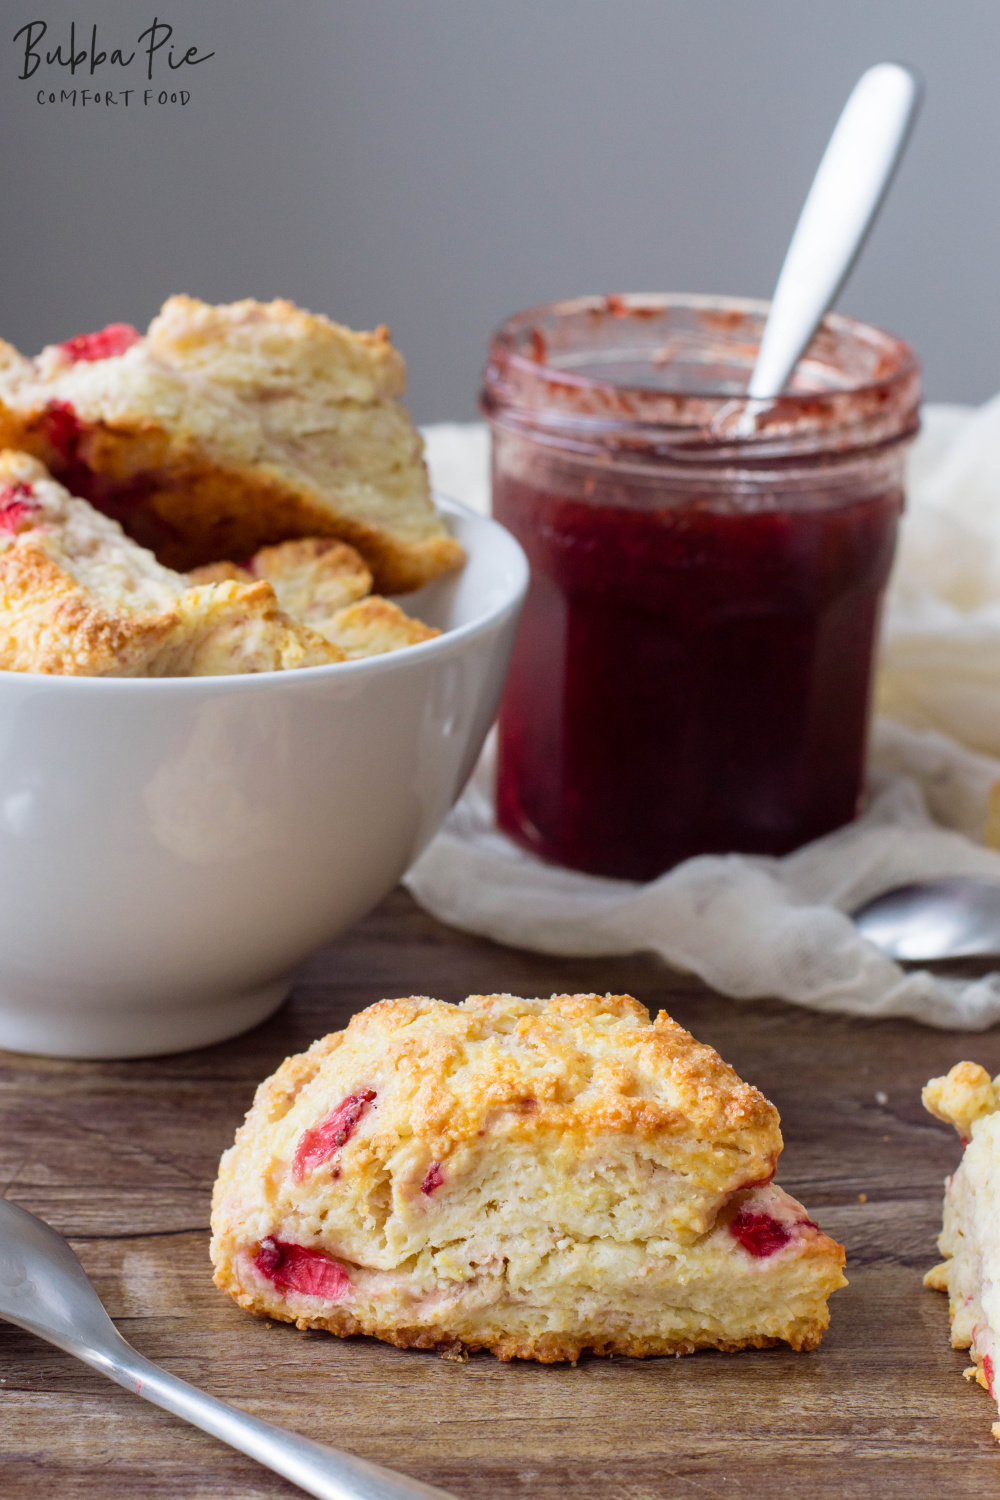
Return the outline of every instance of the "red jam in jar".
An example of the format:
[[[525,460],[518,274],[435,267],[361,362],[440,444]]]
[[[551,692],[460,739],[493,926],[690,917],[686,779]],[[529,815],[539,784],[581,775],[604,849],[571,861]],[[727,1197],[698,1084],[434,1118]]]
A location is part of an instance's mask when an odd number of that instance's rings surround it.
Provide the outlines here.
[[[595,874],[648,881],[692,854],[732,851],[782,854],[852,819],[859,804],[876,632],[902,504],[903,456],[918,423],[919,372],[908,346],[871,327],[837,316],[828,318],[798,370],[790,393],[763,408],[743,398],[767,305],[735,299],[651,295],[584,299],[518,314],[494,337],[482,401],[493,431],[493,513],[522,542],[531,563],[531,583],[500,714],[497,820],[506,832],[547,860]]]

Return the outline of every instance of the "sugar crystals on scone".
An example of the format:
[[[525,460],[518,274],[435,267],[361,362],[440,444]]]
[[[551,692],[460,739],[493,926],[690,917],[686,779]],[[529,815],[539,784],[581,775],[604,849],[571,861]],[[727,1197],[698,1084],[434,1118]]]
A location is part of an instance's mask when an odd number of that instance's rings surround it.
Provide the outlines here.
[[[938,1243],[945,1260],[930,1270],[924,1278],[925,1285],[948,1295],[952,1347],[970,1350],[974,1363],[966,1371],[996,1400],[1000,1400],[997,1376],[1000,1371],[1000,1092],[1000,1077],[993,1081],[981,1065],[961,1061],[944,1076],[931,1079],[923,1091],[923,1103],[931,1114],[955,1127],[965,1148],[961,1163],[953,1175],[946,1179],[942,1230]],[[993,1435],[1000,1441],[1000,1422],[992,1424]]]
[[[586,1350],[639,1356],[767,1346],[783,1340],[800,1350],[816,1347],[828,1322],[827,1298],[843,1281],[844,1253],[772,1179],[782,1144],[777,1111],[717,1056],[662,1013],[655,1022],[631,996],[563,995],[540,1001],[493,995],[471,997],[458,1007],[422,997],[380,1002],[281,1067],[261,1088],[234,1145],[223,1157],[214,1196],[212,1256],[218,1285],[250,1311],[343,1335],[366,1333],[403,1347],[488,1349],[503,1359],[574,1360]]]
[[[412,590],[461,562],[464,554],[433,506],[419,433],[401,402],[406,369],[385,328],[359,334],[283,300],[213,306],[179,295],[168,300],[144,337],[123,323],[48,347],[33,361],[0,343],[0,445],[25,449],[41,459],[73,493],[92,501],[171,567],[184,571],[222,559],[246,559],[263,546],[297,537],[333,536],[359,549],[384,594]]]
[[[346,659],[338,646],[282,613],[267,581],[225,582],[192,588],[186,578],[169,570],[125,535],[118,524],[57,484],[38,461],[25,453],[0,452],[0,670],[91,676],[197,676],[270,671],[333,663]]]

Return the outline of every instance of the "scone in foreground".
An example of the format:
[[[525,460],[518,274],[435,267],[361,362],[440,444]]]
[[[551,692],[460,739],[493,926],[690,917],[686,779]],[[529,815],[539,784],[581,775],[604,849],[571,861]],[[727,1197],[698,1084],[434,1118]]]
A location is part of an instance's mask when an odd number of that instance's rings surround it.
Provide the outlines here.
[[[218,1285],[251,1312],[343,1335],[367,1333],[402,1347],[488,1349],[503,1359],[574,1360],[585,1350],[641,1356],[788,1343],[796,1349],[814,1349],[828,1323],[827,1297],[843,1284],[844,1254],[771,1179],[782,1143],[775,1107],[662,1012],[656,1020],[632,997],[582,995],[533,1000],[473,995],[458,1007],[425,997],[382,1001],[283,1065],[261,1087],[233,1147],[223,1156],[214,1194],[212,1256]]]
[[[222,559],[244,560],[266,545],[306,536],[330,536],[352,543],[363,555],[383,593],[412,590],[461,562],[464,554],[433,507],[419,433],[399,399],[405,387],[405,366],[384,328],[359,334],[283,300],[213,306],[179,295],[168,300],[144,337],[123,323],[46,348],[34,361],[0,341],[0,446],[26,450],[46,463],[58,480],[117,520],[162,562],[181,572]]]
[[[964,1372],[985,1388],[996,1401],[1000,1398],[996,1382],[1000,1331],[1000,1077],[992,1081],[984,1068],[969,1061],[955,1065],[946,1076],[932,1079],[923,1090],[923,1103],[930,1113],[955,1127],[965,1147],[960,1167],[946,1181],[942,1231],[938,1243],[945,1260],[928,1272],[924,1279],[927,1286],[948,1294],[952,1347],[970,1350],[974,1363]],[[1000,1441],[1000,1421],[992,1426],[993,1436]]]

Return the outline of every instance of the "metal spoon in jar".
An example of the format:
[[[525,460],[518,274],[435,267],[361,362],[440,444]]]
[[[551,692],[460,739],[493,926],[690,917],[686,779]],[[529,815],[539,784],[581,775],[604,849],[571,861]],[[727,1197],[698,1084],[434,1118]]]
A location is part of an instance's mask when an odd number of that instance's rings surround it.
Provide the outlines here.
[[[838,296],[858,256],[886,194],[911,133],[922,94],[922,84],[907,67],[884,62],[867,70],[854,88],[838,120],[810,188],[782,266],[747,389],[748,405],[741,401],[737,436],[752,435],[760,410],[780,395],[824,316]],[[715,426],[724,421],[720,411]]]
[[[892,958],[906,962],[920,962],[1000,954],[1000,885],[972,878],[958,877],[904,885],[878,896],[853,913],[853,920],[863,936]]]
[[[277,1472],[320,1500],[455,1500],[446,1492],[285,1430],[240,1411],[173,1376],[134,1350],[118,1333],[70,1246],[56,1231],[29,1212],[0,1199],[0,1317],[61,1348],[137,1395],[175,1414]]]

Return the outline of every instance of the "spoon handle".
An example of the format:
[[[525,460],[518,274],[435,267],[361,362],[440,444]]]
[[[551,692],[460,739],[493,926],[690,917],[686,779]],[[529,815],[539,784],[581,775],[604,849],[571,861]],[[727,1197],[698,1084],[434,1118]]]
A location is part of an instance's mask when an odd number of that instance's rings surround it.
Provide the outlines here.
[[[779,396],[824,315],[835,300],[867,236],[907,143],[923,91],[920,82],[908,68],[885,62],[867,70],[855,86],[834,129],[801,212],[779,277],[746,396],[753,400],[769,400]]]
[[[320,1500],[455,1500],[444,1491],[262,1421],[211,1396],[146,1359],[118,1336],[114,1342],[100,1349],[78,1345],[69,1351],[131,1392],[185,1420],[278,1473]]]

